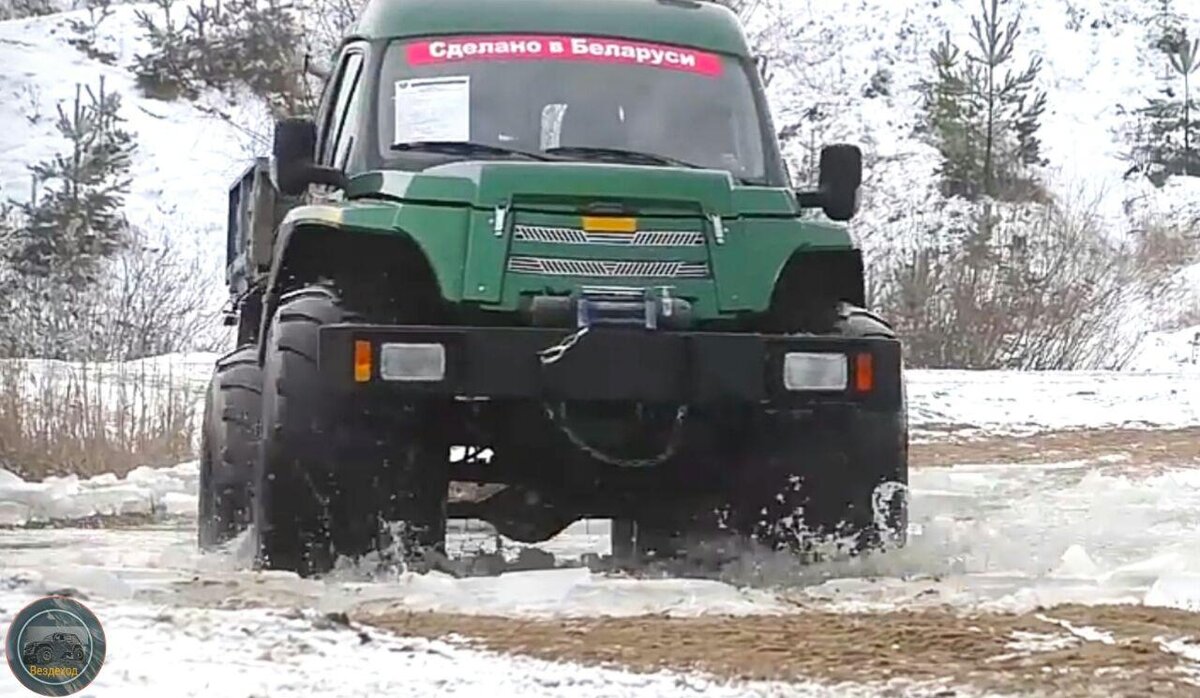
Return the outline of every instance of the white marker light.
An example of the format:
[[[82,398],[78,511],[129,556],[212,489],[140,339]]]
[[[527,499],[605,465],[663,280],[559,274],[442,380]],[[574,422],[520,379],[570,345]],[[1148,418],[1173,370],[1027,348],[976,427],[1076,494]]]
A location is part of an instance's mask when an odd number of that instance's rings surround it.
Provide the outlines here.
[[[786,388],[792,391],[835,391],[846,390],[848,383],[848,363],[845,355],[832,353],[812,353],[797,352],[786,354],[783,369],[783,381]]]
[[[440,344],[385,343],[380,346],[380,377],[386,381],[419,382],[437,382],[445,379],[446,359],[444,346]]]

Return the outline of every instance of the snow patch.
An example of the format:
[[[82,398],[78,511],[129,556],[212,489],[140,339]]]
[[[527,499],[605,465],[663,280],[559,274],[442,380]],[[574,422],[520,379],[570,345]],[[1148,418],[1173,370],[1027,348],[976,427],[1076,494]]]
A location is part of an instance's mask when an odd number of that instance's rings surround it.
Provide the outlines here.
[[[1113,635],[1109,632],[1088,626],[1076,626],[1068,621],[1056,619],[1049,617],[1044,614],[1036,614],[1035,617],[1044,622],[1058,625],[1067,631],[1072,635],[1086,642],[1098,642],[1107,645],[1115,645],[1116,641]]]
[[[709,615],[754,615],[783,613],[791,609],[768,592],[737,588],[716,581],[689,579],[627,579],[599,575],[582,568],[509,573],[494,577],[457,579],[441,574],[405,575],[398,582],[368,591],[386,594],[386,598],[361,603],[358,607],[362,612],[433,611],[524,617],[559,617],[634,616],[662,614],[678,617]]]
[[[1126,370],[1141,372],[1200,371],[1200,325],[1175,330],[1153,333],[1144,338],[1136,353]],[[1200,287],[1200,282],[1193,282],[1192,287]]]
[[[1200,613],[1200,571],[1186,572],[1166,572],[1156,580],[1146,595],[1145,600],[1146,605],[1165,607],[1172,607],[1193,612]]]
[[[1059,566],[1051,572],[1051,576],[1067,578],[1095,578],[1100,571],[1097,565],[1082,546],[1076,544],[1071,546],[1061,557]]]
[[[16,526],[54,521],[71,521],[97,516],[135,515],[180,516],[195,514],[198,483],[198,463],[191,462],[165,468],[138,467],[121,479],[109,473],[81,480],[78,476],[50,477],[41,482],[26,482],[11,472],[0,469],[0,526]]]
[[[1079,639],[1071,635],[1037,633],[1017,630],[1011,634],[1011,641],[1005,645],[1011,652],[991,657],[984,661],[989,663],[1009,661],[1013,659],[1028,657],[1034,654],[1058,651],[1074,647],[1079,644]]]
[[[1164,651],[1177,655],[1194,664],[1191,669],[1193,674],[1200,678],[1200,639],[1192,638],[1175,639],[1171,640],[1159,637],[1155,639]]]
[[[1116,428],[1181,428],[1200,425],[1200,373],[1055,372],[912,370],[906,373],[910,424],[916,439],[947,432],[963,436],[995,434],[1029,434],[1054,430]]]
[[[1065,603],[1129,603],[1188,609],[1200,609],[1200,548],[1200,469],[1178,468],[1142,474],[1078,463],[1042,466],[964,465],[948,469],[914,469],[910,477],[910,528],[907,548],[851,560],[837,560],[806,565],[784,563],[764,580],[786,589],[780,592],[799,604],[846,611],[886,611],[901,607],[948,605],[992,611],[1028,612]]]
[[[214,553],[196,551],[194,525],[181,521],[154,528],[126,530],[22,529],[5,532],[0,548],[7,574],[29,579],[42,591],[70,585],[91,594],[158,599],[165,603],[230,607],[307,607],[324,611],[371,610],[435,611],[522,617],[664,614],[678,616],[781,613],[803,607],[847,611],[886,611],[901,607],[952,606],[982,610],[1025,612],[1062,603],[1129,603],[1199,610],[1200,602],[1200,470],[1179,468],[1144,474],[1084,464],[1040,466],[979,465],[914,470],[911,477],[910,539],[907,548],[859,558],[800,564],[792,557],[750,559],[721,571],[715,579],[648,579],[594,573],[580,567],[516,572],[491,577],[456,578],[445,575],[342,569],[322,580],[301,579],[290,573],[254,573],[248,532]],[[69,483],[83,503],[93,491],[141,487],[142,502],[193,499],[196,466],[190,464],[157,471],[141,471],[127,479],[102,478]],[[583,554],[608,554],[607,527],[601,522],[579,522],[542,549],[555,553],[559,564],[578,565]],[[38,505],[54,487],[1,475],[7,498]],[[458,526],[447,543],[451,550],[468,551],[481,534]]]

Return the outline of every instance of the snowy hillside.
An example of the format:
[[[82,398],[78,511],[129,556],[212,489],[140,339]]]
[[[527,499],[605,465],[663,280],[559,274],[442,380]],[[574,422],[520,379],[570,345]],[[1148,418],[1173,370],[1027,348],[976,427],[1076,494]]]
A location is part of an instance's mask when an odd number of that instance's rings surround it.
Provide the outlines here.
[[[58,104],[70,110],[78,83],[96,90],[102,77],[107,91],[120,93],[123,103],[121,114],[139,144],[133,160],[131,193],[125,205],[129,221],[152,235],[162,233],[200,242],[215,254],[222,250],[227,188],[256,150],[245,132],[204,111],[203,105],[147,99],[138,94],[132,74],[126,69],[136,52],[145,50],[133,13],[140,5],[124,5],[99,26],[97,48],[117,54],[113,66],[90,58],[66,42],[73,36],[67,22],[72,18],[86,18],[88,13],[81,11],[30,19],[0,22],[0,167],[0,197],[23,201],[29,198],[31,179],[27,168],[67,147],[55,129]],[[258,123],[256,104],[228,105],[219,100],[210,105],[238,113],[250,127]]]
[[[978,11],[978,0],[764,0],[754,22],[760,32],[759,49],[773,58],[774,76],[770,92],[779,125],[802,124],[791,154],[802,164],[807,146],[840,141],[859,142],[878,160],[869,178],[867,211],[858,227],[865,233],[884,231],[889,239],[906,231],[902,219],[920,220],[931,192],[938,153],[915,134],[921,116],[918,84],[934,76],[929,52],[947,30],[960,45],[968,41],[971,13]],[[1081,4],[1057,0],[1020,0],[1026,30],[1018,42],[1018,58],[1039,54],[1045,61],[1041,85],[1050,95],[1041,133],[1051,189],[1063,197],[1079,191],[1085,199],[1100,198],[1105,215],[1117,231],[1126,223],[1125,205],[1200,220],[1200,181],[1175,180],[1159,192],[1144,181],[1125,181],[1121,129],[1128,125],[1120,110],[1134,110],[1157,92],[1166,58],[1148,50],[1152,20],[1159,2],[1152,0],[1090,0]],[[1195,34],[1200,32],[1200,3],[1178,2],[1175,8]]]
[[[889,220],[888,231],[904,231],[895,218],[920,215],[936,162],[935,150],[914,135],[919,115],[918,83],[932,74],[927,51],[947,29],[965,41],[973,0],[763,0],[754,19],[762,52],[774,57],[774,78],[770,91],[778,125],[802,124],[792,150],[796,171],[804,171],[804,146],[843,140],[862,143],[877,160],[869,180],[872,206],[860,227],[873,232]],[[53,127],[56,104],[72,99],[76,83],[93,84],[101,77],[124,98],[123,114],[140,141],[128,207],[132,222],[158,229],[212,232],[221,225],[225,187],[252,153],[265,149],[241,128],[264,134],[265,116],[249,99],[238,105],[212,103],[243,121],[236,128],[188,103],[147,99],[139,96],[127,67],[135,53],[146,49],[133,13],[140,5],[123,5],[100,25],[98,47],[118,55],[113,66],[89,58],[70,46],[67,19],[87,17],[83,11],[40,18],[0,22],[0,172],[0,187],[6,196],[24,199],[31,185],[26,166],[51,155],[61,145]],[[1146,50],[1148,27],[1157,2],[1150,0],[1093,0],[1085,4],[1057,0],[1022,0],[1026,25],[1020,52],[1041,54],[1045,58],[1044,84],[1051,97],[1042,132],[1053,187],[1063,194],[1082,189],[1103,199],[1105,212],[1119,227],[1125,203],[1200,219],[1200,182],[1176,181],[1162,191],[1122,178],[1121,108],[1134,109],[1157,90],[1164,59]],[[1200,3],[1178,3],[1177,11],[1200,30]]]

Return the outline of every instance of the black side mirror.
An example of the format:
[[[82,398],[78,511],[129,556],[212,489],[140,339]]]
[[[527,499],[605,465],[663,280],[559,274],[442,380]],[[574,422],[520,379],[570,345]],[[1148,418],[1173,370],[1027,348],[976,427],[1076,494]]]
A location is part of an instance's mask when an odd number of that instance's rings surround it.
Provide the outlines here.
[[[819,188],[815,191],[804,191],[796,193],[799,203],[803,208],[821,208],[830,219],[837,221],[849,221],[857,214],[859,207],[859,197],[863,176],[862,152],[857,146],[841,144],[827,147],[822,150],[820,161]]]
[[[341,189],[346,186],[346,177],[341,170],[315,164],[314,159],[317,137],[316,125],[311,119],[291,118],[278,121],[275,127],[273,143],[272,176],[276,187],[283,195],[298,196],[304,193],[310,184],[322,184]]]

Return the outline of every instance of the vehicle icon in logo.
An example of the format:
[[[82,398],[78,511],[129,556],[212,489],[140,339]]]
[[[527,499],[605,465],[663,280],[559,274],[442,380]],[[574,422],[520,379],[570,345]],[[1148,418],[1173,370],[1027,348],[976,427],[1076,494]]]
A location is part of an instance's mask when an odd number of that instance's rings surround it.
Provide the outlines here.
[[[58,660],[69,660],[80,662],[84,660],[87,654],[83,644],[75,633],[54,633],[39,640],[26,642],[22,650],[22,659],[26,664],[48,665]]]
[[[64,696],[83,690],[95,680],[106,656],[106,639],[103,629],[95,615],[79,601],[65,596],[52,596],[36,600],[17,613],[8,629],[5,640],[5,651],[10,669],[19,683],[35,693],[46,696]]]

